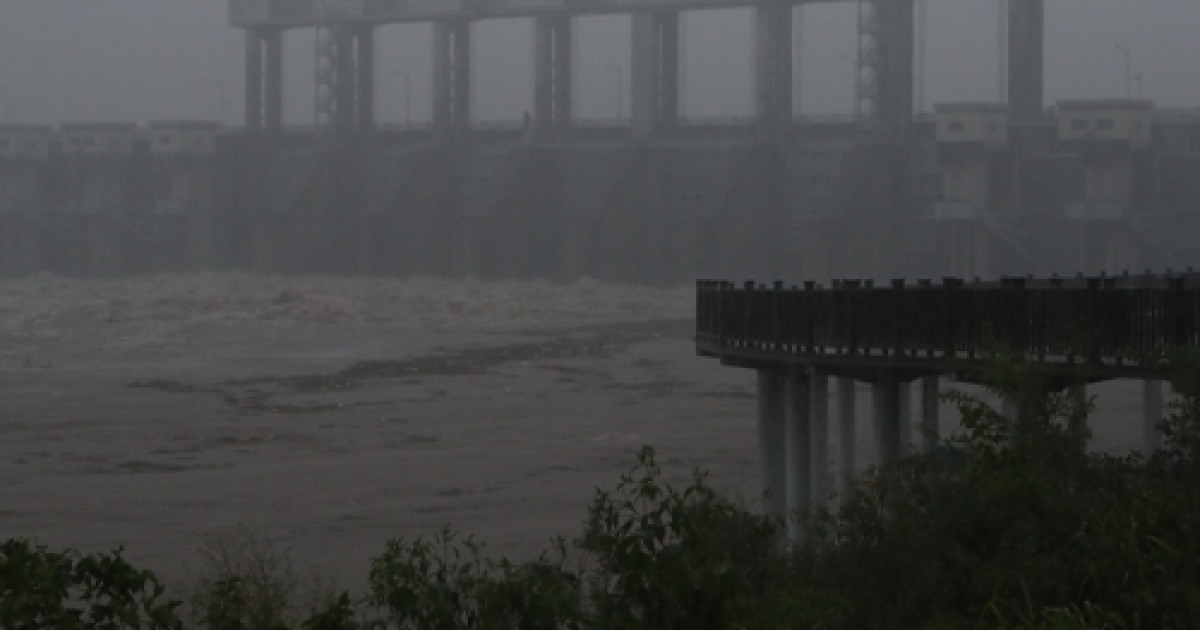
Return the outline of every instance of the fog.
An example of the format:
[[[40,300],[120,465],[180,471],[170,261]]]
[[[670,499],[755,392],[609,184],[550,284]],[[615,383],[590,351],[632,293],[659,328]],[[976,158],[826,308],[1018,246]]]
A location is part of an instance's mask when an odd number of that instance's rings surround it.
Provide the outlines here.
[[[226,2],[214,0],[8,0],[0,4],[0,120],[27,124],[94,120],[221,119],[229,125],[242,122],[243,33],[227,24]],[[1200,24],[1200,4],[1192,0],[1050,0],[1047,4],[1047,100],[1140,95],[1168,107],[1200,104],[1200,67],[1195,62]],[[1001,93],[999,1],[925,0],[919,107],[947,100],[996,100]],[[752,16],[748,10],[710,10],[684,15],[683,114],[693,116],[746,115],[751,107]],[[853,107],[854,7],[814,4],[798,12],[798,109],[808,113],[846,113]],[[517,120],[532,106],[531,27],[528,20],[495,20],[474,24],[474,120],[483,121]],[[576,116],[595,119],[628,116],[629,18],[618,16],[579,19],[576,45]],[[421,122],[430,119],[431,28],[424,25],[392,25],[379,30],[378,109],[381,122]],[[285,42],[285,121],[291,125],[313,122],[313,33],[309,30],[290,31]],[[1125,56],[1120,47],[1128,50],[1133,82],[1126,82]]]
[[[754,430],[755,374],[696,358],[693,281],[705,277],[807,280],[965,277],[1199,267],[1200,133],[1178,133],[1153,162],[1094,160],[1034,142],[1057,127],[1032,124],[1030,150],[1003,172],[984,160],[939,163],[932,133],[909,155],[861,142],[856,124],[796,125],[797,134],[818,130],[809,146],[734,146],[757,130],[697,125],[695,147],[674,141],[635,150],[625,129],[586,130],[584,146],[541,144],[539,130],[513,129],[461,151],[424,142],[434,134],[378,133],[388,142],[347,158],[340,143],[277,143],[207,125],[180,124],[145,132],[136,146],[118,135],[62,139],[48,158],[0,160],[0,368],[6,374],[0,417],[0,537],[37,535],[44,544],[94,550],[129,545],[130,558],[185,584],[199,569],[195,543],[240,523],[262,529],[297,551],[298,564],[359,589],[369,561],[391,537],[428,535],[446,523],[481,534],[500,553],[532,558],[551,535],[574,535],[591,489],[615,482],[638,445],[659,444],[668,472],[685,481],[692,467],[706,468],[731,496],[761,497]],[[227,23],[227,0],[0,0],[0,123],[197,120],[242,125],[245,36]],[[1047,0],[1046,100],[1141,96],[1164,106],[1200,107],[1200,0]],[[1001,0],[923,0],[917,109],[947,101],[1003,100]],[[753,12],[740,9],[688,13],[682,21],[681,112],[684,117],[744,117],[752,111]],[[796,110],[802,114],[845,114],[855,107],[856,13],[852,4],[816,4],[797,12]],[[481,124],[518,121],[532,108],[532,23],[496,19],[473,24],[471,118]],[[574,35],[574,115],[590,121],[626,119],[630,116],[630,17],[578,18]],[[425,124],[431,119],[432,27],[393,25],[377,29],[377,121]],[[284,123],[314,123],[314,32],[289,31],[284,44]],[[1127,422],[1141,386],[1115,384],[1097,389],[1114,411],[1094,421],[1101,449],[1134,443],[1142,429]],[[855,394],[862,428],[848,449],[867,465],[876,435],[865,417],[877,399],[864,384]]]

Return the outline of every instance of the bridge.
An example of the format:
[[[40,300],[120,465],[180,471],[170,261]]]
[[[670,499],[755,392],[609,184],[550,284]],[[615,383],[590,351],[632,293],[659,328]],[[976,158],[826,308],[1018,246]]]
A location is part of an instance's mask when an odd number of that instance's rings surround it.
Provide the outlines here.
[[[826,288],[810,281],[801,286],[704,280],[697,282],[696,349],[699,355],[757,371],[759,430],[768,511],[780,515],[809,507],[829,495],[828,413],[829,378],[838,379],[840,446],[837,475],[844,484],[855,477],[855,382],[871,383],[876,462],[885,463],[907,451],[913,433],[910,418],[912,383],[920,382],[922,446],[928,450],[938,443],[938,377],[949,375],[966,382],[982,378],[989,361],[1001,355],[1042,376],[1049,389],[1069,389],[1082,400],[1087,383],[1110,379],[1141,379],[1144,383],[1144,452],[1154,452],[1161,441],[1156,428],[1163,417],[1162,386],[1170,349],[1200,347],[1200,275],[1190,272],[1182,274],[1035,279],[1010,277],[997,282],[964,282],[957,278],[909,283],[899,279],[880,287],[862,280],[841,280]],[[1016,415],[1012,401],[1004,401],[1006,416]]]
[[[531,122],[539,134],[561,133],[571,126],[573,18],[599,14],[629,14],[632,18],[632,123],[642,136],[675,125],[679,119],[680,13],[700,10],[739,7],[755,10],[755,121],[771,134],[791,124],[793,104],[793,13],[806,5],[822,3],[853,4],[858,8],[858,109],[887,133],[900,138],[913,115],[915,43],[913,0],[229,0],[230,23],[247,32],[246,83],[246,125],[249,130],[280,131],[282,120],[283,35],[289,30],[308,27],[318,29],[317,117],[342,133],[367,132],[373,128],[376,63],[374,32],[381,25],[401,23],[433,23],[435,31],[431,53],[434,69],[434,125],[444,139],[458,138],[469,127],[471,23],[482,20],[522,18],[534,20],[534,109]],[[1018,120],[1038,117],[1043,107],[1044,41],[1044,0],[1011,0],[1009,22],[1009,102]]]
[[[1139,99],[1043,102],[1043,0],[1009,0],[1007,103],[939,103],[932,112],[914,112],[914,13],[912,0],[840,2],[858,16],[858,115],[837,118],[801,116],[794,109],[792,16],[812,7],[812,1],[747,0],[230,0],[230,23],[246,32],[246,124],[234,129],[203,121],[153,121],[144,127],[100,121],[51,127],[0,125],[0,277],[46,270],[66,275],[103,276],[223,268],[269,272],[575,278],[585,276],[629,282],[675,283],[716,276],[892,277],[954,275],[964,277],[1181,268],[1196,264],[1195,243],[1200,242],[1200,108],[1166,110]],[[680,112],[680,15],[736,5],[754,13],[754,111],[746,120],[689,120]],[[524,123],[498,127],[471,121],[472,23],[501,18],[533,22],[533,109]],[[577,18],[599,12],[631,15],[630,124],[601,125],[574,117]],[[433,114],[431,125],[379,125],[375,115],[375,76],[386,74],[373,46],[378,29],[406,21],[432,24]],[[283,40],[299,28],[318,31],[316,126],[300,129],[283,125]]]

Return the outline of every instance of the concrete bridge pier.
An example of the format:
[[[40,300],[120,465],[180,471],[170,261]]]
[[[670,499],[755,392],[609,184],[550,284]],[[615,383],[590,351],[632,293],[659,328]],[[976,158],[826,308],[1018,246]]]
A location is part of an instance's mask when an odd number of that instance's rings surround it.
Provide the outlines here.
[[[1019,414],[1017,402],[1013,398],[1005,396],[1000,399],[1000,415],[1011,424],[1016,423],[1019,418]]]
[[[922,412],[921,431],[922,435],[921,440],[922,450],[927,453],[932,452],[938,444],[940,439],[939,414],[939,376],[932,375],[921,378],[921,408]]]
[[[793,110],[793,33],[792,8],[791,4],[775,3],[761,6],[756,10],[756,92],[755,99],[757,124],[764,139],[778,139],[784,137],[792,124]]]
[[[375,113],[375,30],[371,25],[360,26],[343,28],[339,35],[341,54],[340,72],[345,73],[344,85],[339,90],[340,107],[338,112],[346,112],[339,116],[339,126],[345,129],[355,129],[366,134],[374,129]]]
[[[1163,407],[1163,389],[1164,381],[1148,379],[1143,381],[1143,410],[1144,414],[1143,427],[1143,442],[1144,454],[1149,455],[1155,453],[1162,447],[1162,435],[1157,426],[1164,420]]]
[[[786,499],[785,406],[785,376],[778,372],[760,369],[757,374],[758,434],[765,514],[779,518],[785,515],[787,506]]]
[[[828,376],[821,374],[809,374],[799,367],[785,374],[764,369],[757,372],[758,406],[758,426],[766,515],[787,518],[788,541],[799,542],[803,535],[800,521],[795,517],[829,496],[828,456]]]
[[[1038,120],[1042,114],[1044,98],[1044,29],[1045,13],[1044,0],[1009,0],[1008,95],[1010,114],[1015,122],[1028,122]]]
[[[829,405],[828,375],[817,373],[809,377],[810,414],[811,460],[810,468],[811,472],[811,499],[809,507],[824,504],[830,497],[832,491],[829,470],[829,429],[828,425]]]
[[[855,379],[847,377],[838,377],[837,382],[837,389],[839,416],[838,490],[843,499],[849,495],[853,487],[857,473],[856,466],[856,448],[857,444],[856,431],[856,391],[857,383]]]
[[[910,392],[909,383],[893,370],[881,369],[872,385],[873,413],[875,451],[875,465],[884,465],[903,455],[911,436]]]
[[[678,11],[635,12],[632,17],[632,59],[631,76],[632,106],[632,125],[636,134],[643,137],[677,126],[679,116],[680,60],[680,32]]]
[[[786,378],[785,405],[786,506],[788,539],[793,543],[799,542],[804,535],[798,515],[812,506],[812,484],[813,453],[815,445],[812,434],[812,398],[810,394],[810,376],[794,369]]]
[[[866,41],[860,43],[867,51],[864,67],[865,84],[860,88],[863,97],[881,130],[893,141],[903,141],[908,134],[914,111],[915,41],[915,23],[914,0],[869,0],[864,6],[867,16],[860,16],[860,28]]]
[[[245,128],[252,132],[265,131],[276,133],[282,130],[282,44],[283,30],[279,28],[247,29],[245,76]]]
[[[535,23],[535,41],[534,50],[535,66],[533,123],[538,137],[552,137],[560,135],[570,128],[572,113],[572,22],[570,17],[539,17]]]
[[[441,141],[446,141],[461,138],[470,127],[470,22],[465,20],[443,20],[435,24],[433,60],[434,84],[433,120],[435,131]]]

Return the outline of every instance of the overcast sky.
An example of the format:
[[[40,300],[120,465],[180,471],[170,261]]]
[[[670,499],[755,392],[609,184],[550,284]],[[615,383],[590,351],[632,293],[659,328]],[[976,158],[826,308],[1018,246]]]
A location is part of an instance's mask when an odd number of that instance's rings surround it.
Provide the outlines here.
[[[109,120],[137,122],[164,119],[218,119],[235,125],[242,121],[244,40],[241,32],[228,26],[225,0],[0,0],[0,121],[27,123]],[[1047,99],[1125,96],[1127,89],[1166,106],[1200,106],[1200,0],[1048,0]],[[924,0],[927,26],[920,104],[949,100],[996,100],[999,94],[1000,0]],[[686,13],[684,24],[684,110],[690,115],[742,115],[750,109],[751,15],[743,10]],[[811,113],[846,113],[852,109],[855,18],[852,5],[811,5],[801,11],[800,111]],[[531,26],[527,20],[479,22],[474,26],[474,117],[479,120],[516,120],[531,107]],[[628,115],[629,21],[621,16],[577,20],[576,53],[577,116],[595,118]],[[429,120],[431,30],[426,26],[389,26],[379,31],[379,120],[389,122]],[[313,43],[310,31],[290,31],[285,43],[286,122],[305,125],[313,121]],[[1124,53],[1118,47],[1128,49],[1134,81],[1127,85]]]

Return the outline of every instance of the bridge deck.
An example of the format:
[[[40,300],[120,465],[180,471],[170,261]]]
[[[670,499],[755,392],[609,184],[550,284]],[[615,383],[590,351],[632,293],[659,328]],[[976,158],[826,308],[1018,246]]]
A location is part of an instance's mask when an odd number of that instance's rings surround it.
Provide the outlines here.
[[[995,351],[1016,352],[1041,372],[1090,380],[1162,377],[1168,349],[1200,345],[1200,276],[1184,275],[1042,281],[1010,279],[997,283],[966,284],[954,279],[908,285],[899,280],[884,288],[848,280],[826,289],[809,282],[803,287],[747,283],[740,287],[725,281],[699,281],[697,289],[697,353],[731,364],[757,368],[809,366],[827,373],[851,374],[885,367],[927,373],[970,372]]]
[[[229,16],[231,25],[239,27],[266,26],[306,27],[336,22],[352,22],[376,24],[427,22],[441,20],[470,20],[548,16],[572,16],[676,10],[681,11],[721,8],[753,7],[778,4],[778,0],[410,0],[403,2],[392,0],[354,0],[335,2],[316,0],[229,0]],[[848,3],[856,0],[783,0],[790,5]]]

